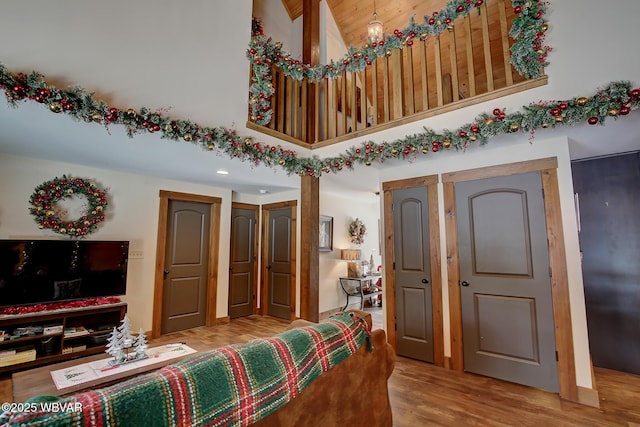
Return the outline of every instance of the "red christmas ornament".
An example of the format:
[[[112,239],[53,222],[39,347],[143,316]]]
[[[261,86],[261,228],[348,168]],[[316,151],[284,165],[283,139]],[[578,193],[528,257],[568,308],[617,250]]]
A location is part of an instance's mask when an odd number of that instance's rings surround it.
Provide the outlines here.
[[[471,128],[471,131],[474,133],[478,133],[479,131],[479,127],[477,125],[473,125]]]
[[[465,138],[467,135],[468,134],[464,131],[460,131],[459,133],[459,137],[461,138]]]
[[[519,14],[522,12],[522,8],[521,6],[517,6],[515,7],[514,8],[514,13]]]
[[[429,26],[430,25],[434,25],[435,21],[435,19],[434,18],[430,18],[428,21]]]
[[[561,115],[561,110],[558,108],[553,108],[550,112],[552,116],[556,117]]]
[[[619,113],[621,115],[625,115],[629,114],[630,110],[630,108],[628,107],[624,107],[624,106],[620,108]]]
[[[634,98],[639,98],[640,96],[640,88],[635,88],[630,91],[630,96]]]
[[[464,11],[464,6],[460,5],[458,5],[456,9],[457,12],[460,13]]]
[[[497,108],[493,110],[493,114],[496,116],[499,116],[501,112],[501,110]]]
[[[483,0],[476,0],[475,5],[476,7],[480,7],[483,3]]]
[[[558,105],[558,107],[562,110],[566,110],[568,108],[568,104],[565,102],[563,102]]]
[[[588,119],[588,123],[591,125],[594,125],[598,123],[598,118],[596,117],[591,117]]]

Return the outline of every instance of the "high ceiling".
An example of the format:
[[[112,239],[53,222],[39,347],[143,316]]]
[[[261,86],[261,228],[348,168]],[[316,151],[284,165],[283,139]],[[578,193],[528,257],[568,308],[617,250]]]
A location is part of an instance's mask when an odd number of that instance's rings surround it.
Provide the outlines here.
[[[392,33],[394,29],[401,29],[406,27],[411,16],[415,16],[416,22],[422,22],[425,14],[429,15],[434,11],[441,10],[446,4],[447,0],[374,0],[359,1],[353,0],[327,0],[327,2],[345,43],[348,46],[362,46],[367,40],[367,23],[373,19],[374,3],[377,14],[377,19],[383,22],[385,33]],[[282,0],[282,1],[292,21],[302,15],[303,0]]]

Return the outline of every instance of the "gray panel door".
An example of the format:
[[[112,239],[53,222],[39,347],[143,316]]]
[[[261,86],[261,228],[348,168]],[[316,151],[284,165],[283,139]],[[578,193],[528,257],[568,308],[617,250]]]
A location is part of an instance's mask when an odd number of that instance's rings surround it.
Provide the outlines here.
[[[429,362],[434,362],[432,309],[430,275],[429,225],[427,198],[427,189],[422,187],[393,191],[394,250],[395,254],[395,268],[397,351],[399,355]]]
[[[165,260],[165,275],[163,297],[163,310],[162,333],[166,333],[203,326],[206,320],[206,310],[209,244],[210,216],[210,205],[201,203],[176,201],[170,201]]]
[[[291,269],[293,252],[291,244],[292,230],[292,217],[291,208],[283,208],[281,209],[274,209],[269,211],[269,233],[267,269],[268,273],[268,291],[267,314],[272,316],[289,320],[291,316],[292,303],[291,302],[291,284],[292,276]]]
[[[464,367],[467,371],[555,392],[559,391],[545,216],[541,180],[539,172],[456,183],[455,187],[459,248],[464,351]]]
[[[229,315],[231,319],[254,314],[254,302],[255,276],[254,272],[255,262],[255,256],[254,252],[255,242],[256,211],[250,209],[232,208],[231,221],[231,243],[230,260]]]

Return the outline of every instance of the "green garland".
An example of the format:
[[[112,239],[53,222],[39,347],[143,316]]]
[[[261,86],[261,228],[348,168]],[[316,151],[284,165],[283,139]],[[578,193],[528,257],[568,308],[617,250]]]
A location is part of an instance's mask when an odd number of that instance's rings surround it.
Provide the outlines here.
[[[270,167],[280,165],[288,174],[308,175],[317,177],[327,173],[335,173],[344,169],[352,169],[356,165],[369,165],[391,159],[413,160],[420,155],[431,155],[443,149],[465,150],[472,143],[486,144],[491,137],[503,134],[525,131],[533,133],[536,129],[578,124],[586,121],[590,124],[602,124],[609,118],[617,118],[628,114],[640,106],[640,88],[632,89],[632,83],[627,81],[613,82],[589,97],[581,96],[567,100],[539,102],[523,107],[523,111],[508,114],[502,109],[496,108],[490,113],[482,113],[476,119],[453,130],[434,131],[425,127],[422,132],[389,142],[378,143],[369,141],[351,147],[338,156],[321,159],[317,156],[301,157],[294,151],[257,142],[251,137],[240,137],[235,131],[222,127],[206,127],[190,121],[174,119],[146,108],[121,110],[96,99],[78,87],[63,90],[47,85],[40,74],[34,71],[27,75],[10,73],[0,63],[0,86],[5,92],[9,105],[17,108],[18,102],[34,101],[45,105],[54,113],[65,113],[77,120],[100,123],[106,126],[114,124],[125,126],[130,137],[143,132],[160,133],[162,138],[195,144],[206,150],[225,153],[230,157]]]
[[[30,198],[30,212],[41,229],[50,229],[57,233],[74,237],[83,237],[95,230],[100,222],[106,218],[104,212],[108,205],[106,191],[97,187],[96,183],[81,178],[63,175],[61,179],[57,177],[50,181],[45,182],[36,187]],[[59,201],[75,195],[83,195],[86,199],[86,206],[85,211],[81,217],[75,220],[63,220],[55,210],[55,203]]]
[[[483,5],[484,0],[450,0],[445,8],[424,17],[424,22],[420,24],[416,23],[412,15],[409,25],[402,30],[394,30],[393,35],[387,34],[381,42],[368,43],[359,48],[350,47],[342,60],[325,65],[312,66],[301,62],[282,50],[282,43],[265,36],[260,21],[254,20],[252,24],[252,37],[246,54],[252,65],[254,74],[250,88],[250,98],[251,120],[260,125],[268,125],[272,119],[271,98],[274,93],[271,71],[271,65],[277,66],[286,76],[299,80],[307,79],[313,82],[317,82],[325,78],[336,79],[342,75],[343,71],[359,72],[370,66],[376,59],[391,55],[394,50],[413,45],[416,40],[426,42],[431,37],[438,37],[447,30],[452,28],[452,24],[456,19],[469,15],[474,8],[480,13],[479,7]],[[542,75],[544,66],[549,65],[545,58],[552,49],[544,44],[544,36],[548,26],[544,19],[548,2],[529,0],[511,0],[517,17],[513,21],[510,35],[514,40],[511,50],[511,62],[516,70],[527,78],[536,78]]]

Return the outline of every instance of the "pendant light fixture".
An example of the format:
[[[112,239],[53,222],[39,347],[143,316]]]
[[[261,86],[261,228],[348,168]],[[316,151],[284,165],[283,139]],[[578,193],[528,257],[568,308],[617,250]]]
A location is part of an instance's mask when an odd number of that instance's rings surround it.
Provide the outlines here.
[[[374,0],[374,4],[373,19],[368,24],[368,39],[372,42],[378,42],[383,39],[383,23],[377,19],[377,13],[376,9],[375,0]]]

